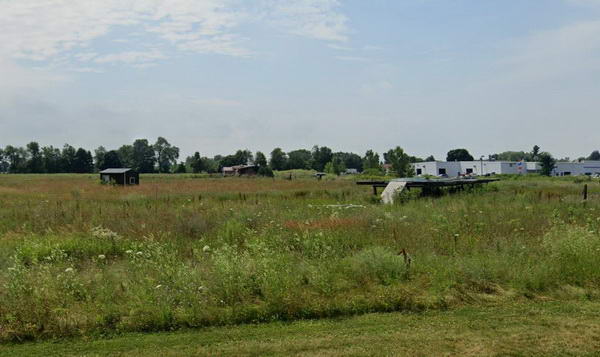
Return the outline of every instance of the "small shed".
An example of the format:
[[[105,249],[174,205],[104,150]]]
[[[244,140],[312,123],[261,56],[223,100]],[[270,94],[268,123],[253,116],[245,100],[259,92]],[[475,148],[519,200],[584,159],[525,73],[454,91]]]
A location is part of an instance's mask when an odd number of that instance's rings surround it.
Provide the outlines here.
[[[139,173],[130,168],[109,168],[104,170],[100,171],[100,178],[103,183],[107,184],[130,185],[139,185]]]

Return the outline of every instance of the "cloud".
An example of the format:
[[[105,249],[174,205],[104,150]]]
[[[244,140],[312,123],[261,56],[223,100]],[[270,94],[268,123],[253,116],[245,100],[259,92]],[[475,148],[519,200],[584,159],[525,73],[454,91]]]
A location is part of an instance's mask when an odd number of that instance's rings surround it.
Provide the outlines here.
[[[298,0],[294,1],[284,0],[273,0],[268,2],[270,6],[270,12],[273,18],[273,22],[284,27],[291,33],[321,40],[346,42],[348,39],[347,17],[336,11],[340,6],[340,1],[336,0]]]
[[[590,73],[600,70],[600,21],[587,21],[568,25],[554,30],[538,32],[528,37],[516,41],[512,49],[509,49],[513,54],[505,58],[499,63],[504,69],[508,75],[506,79],[532,82],[533,81],[563,79],[567,78],[572,80],[579,76],[588,77]]]
[[[0,1],[0,57],[42,61],[52,59],[60,55],[73,56],[82,61],[89,61],[93,57],[95,41],[111,36],[112,42],[155,48],[173,46],[178,50],[199,53],[209,53],[240,57],[252,55],[252,51],[244,47],[245,38],[239,34],[241,25],[268,23],[274,25],[280,30],[306,37],[329,41],[345,41],[347,37],[346,17],[337,12],[340,3],[333,0],[258,0],[254,2],[238,0],[87,0],[20,0],[16,1]],[[117,62],[133,64],[140,59],[144,65],[149,58],[142,53],[133,51],[113,54],[105,52],[95,63]],[[141,34],[135,41],[129,36],[133,30]],[[155,60],[163,58],[155,55]]]
[[[94,58],[94,63],[121,63],[132,64],[145,65],[153,62],[159,59],[164,59],[168,57],[156,49],[148,51],[130,51],[106,55]]]

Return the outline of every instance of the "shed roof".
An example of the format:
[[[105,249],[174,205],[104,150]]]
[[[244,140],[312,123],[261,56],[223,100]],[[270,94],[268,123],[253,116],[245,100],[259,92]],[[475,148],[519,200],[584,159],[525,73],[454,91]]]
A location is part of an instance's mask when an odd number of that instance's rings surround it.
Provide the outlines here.
[[[132,170],[131,168],[109,168],[99,172],[102,174],[122,174],[128,172]]]

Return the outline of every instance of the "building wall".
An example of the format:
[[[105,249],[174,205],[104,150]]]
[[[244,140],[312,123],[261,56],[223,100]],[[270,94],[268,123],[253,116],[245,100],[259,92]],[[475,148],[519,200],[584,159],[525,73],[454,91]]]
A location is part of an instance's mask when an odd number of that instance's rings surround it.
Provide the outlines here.
[[[437,161],[433,162],[425,162],[413,164],[417,175],[421,175],[440,176],[441,170],[445,170],[445,173],[450,177],[472,174],[478,175],[507,174],[524,174],[539,173],[541,169],[540,163],[536,162],[517,162],[495,161],[474,161],[448,162]],[[558,162],[552,173],[553,176],[584,175],[595,175],[600,174],[600,161],[586,161],[582,162]]]

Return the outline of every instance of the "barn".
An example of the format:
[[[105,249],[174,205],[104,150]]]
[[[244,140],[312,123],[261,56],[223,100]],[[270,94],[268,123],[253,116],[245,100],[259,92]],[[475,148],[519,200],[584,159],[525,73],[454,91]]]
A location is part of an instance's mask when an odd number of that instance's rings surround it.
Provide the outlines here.
[[[100,178],[102,183],[107,184],[130,185],[139,185],[139,173],[130,168],[109,168],[104,170],[100,171]]]

